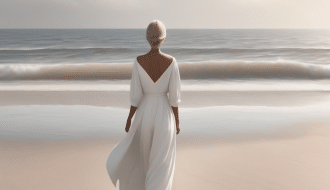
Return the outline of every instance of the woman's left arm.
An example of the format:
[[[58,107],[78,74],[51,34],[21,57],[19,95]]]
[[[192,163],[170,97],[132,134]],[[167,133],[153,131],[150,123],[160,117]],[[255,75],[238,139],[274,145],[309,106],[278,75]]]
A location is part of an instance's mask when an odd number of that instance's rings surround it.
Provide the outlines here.
[[[130,113],[129,114],[128,119],[132,119],[132,118],[134,115],[136,111],[137,107],[135,107],[131,105],[130,109]]]
[[[125,131],[128,132],[130,128],[131,124],[131,120],[134,115],[136,111],[137,107],[135,107],[131,105],[130,111],[127,121]]]
[[[131,76],[130,91],[130,101],[131,105],[130,112],[128,117],[126,126],[125,131],[128,132],[130,128],[131,124],[131,120],[133,117],[139,104],[142,99],[143,95],[143,91],[139,75],[137,65],[138,63],[136,59],[133,64],[132,77]]]

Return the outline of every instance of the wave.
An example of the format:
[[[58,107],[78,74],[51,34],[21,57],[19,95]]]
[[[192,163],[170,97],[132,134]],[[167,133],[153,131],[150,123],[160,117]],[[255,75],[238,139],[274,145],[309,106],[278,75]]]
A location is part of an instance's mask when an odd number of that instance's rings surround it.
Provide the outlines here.
[[[269,62],[226,61],[221,61],[219,62],[179,63],[181,79],[194,79],[198,80],[203,79],[308,79],[312,80],[325,79],[330,79],[330,67],[328,66],[285,61]],[[127,80],[131,78],[132,64],[98,64],[59,64],[55,65],[37,64],[10,64],[0,65],[0,80]]]
[[[180,66],[180,71],[183,79],[189,79],[254,79],[315,79],[330,79],[330,68],[329,66],[310,64],[295,62],[284,61],[268,62],[257,62],[235,61],[228,61],[226,62],[207,62],[195,64],[183,63]]]
[[[106,79],[110,80],[115,79],[130,79],[131,75],[132,65],[125,64],[121,65],[99,64],[64,64],[48,65],[42,64],[38,65],[24,64],[14,64],[0,65],[0,80],[102,80]]]

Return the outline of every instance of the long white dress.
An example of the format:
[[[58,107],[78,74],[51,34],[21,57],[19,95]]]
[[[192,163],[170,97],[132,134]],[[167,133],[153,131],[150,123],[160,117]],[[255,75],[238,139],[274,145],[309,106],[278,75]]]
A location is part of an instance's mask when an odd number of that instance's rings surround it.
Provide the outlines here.
[[[181,91],[179,69],[175,58],[174,57],[172,63],[155,83],[153,81],[136,59],[134,60],[130,90],[130,99],[131,105],[137,107],[135,115],[128,133],[112,150],[108,158],[106,165],[108,173],[113,184],[116,186],[117,179],[119,181],[119,186],[120,190],[171,190],[175,166],[176,150],[176,128],[174,115],[171,106],[177,107],[180,102],[180,89]]]

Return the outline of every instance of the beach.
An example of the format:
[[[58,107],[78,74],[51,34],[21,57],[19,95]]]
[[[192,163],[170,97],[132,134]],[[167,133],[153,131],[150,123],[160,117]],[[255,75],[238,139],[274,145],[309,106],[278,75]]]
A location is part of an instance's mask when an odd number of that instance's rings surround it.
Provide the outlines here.
[[[180,107],[187,108],[199,107],[220,106],[232,105],[269,106],[279,107],[282,106],[293,106],[312,105],[327,100],[330,96],[330,92],[326,91],[312,92],[297,92],[287,91],[267,92],[263,91],[259,92],[242,92],[228,91],[224,92],[204,91],[190,91],[188,92],[182,92],[183,101]],[[125,91],[118,91],[114,92],[104,91],[82,91],[78,92],[66,91],[43,91],[39,92],[31,91],[0,91],[0,97],[2,100],[0,106],[29,105],[85,105],[106,107],[110,106],[111,107],[125,108],[130,107],[129,100],[129,92]]]
[[[288,92],[275,94],[281,101],[275,106],[276,102],[266,101],[271,95],[271,91],[267,93],[251,92],[215,92],[206,94],[226,101],[211,107],[206,103],[201,107],[202,100],[196,104],[192,102],[185,102],[180,110],[181,126],[181,132],[177,137],[177,153],[173,189],[290,189],[312,189],[325,190],[329,187],[330,167],[330,123],[326,114],[330,113],[326,101],[329,93],[320,92],[323,102],[298,101],[290,106],[285,106],[292,98],[292,94],[299,98],[317,95],[319,93]],[[7,189],[115,189],[108,176],[105,165],[108,156],[111,150],[125,135],[124,128],[129,109],[124,107],[130,104],[124,100],[128,98],[127,91],[93,92],[79,92],[67,91],[53,92],[1,91],[0,96],[8,99],[0,107],[1,116],[0,165],[0,183],[2,188]],[[203,94],[195,92],[183,92],[183,97],[187,97],[186,101],[193,94],[192,100]],[[17,99],[11,103],[9,97]],[[115,103],[122,99],[125,103]]]
[[[176,159],[173,186],[174,190],[329,190],[330,183],[330,49],[330,30],[301,30],[179,29],[167,29],[168,36],[162,48],[162,52],[173,56],[177,59],[181,80],[181,101],[179,105],[180,127],[180,134],[176,136]],[[145,38],[145,29],[0,29],[0,189],[9,190],[77,190],[104,190],[119,189],[112,184],[106,169],[106,161],[112,149],[127,135],[125,128],[130,106],[130,81],[133,63],[136,57],[149,51],[149,45]]]
[[[325,190],[329,188],[330,164],[329,140],[330,136],[329,125],[315,124],[320,129],[299,136],[289,135],[261,138],[241,138],[227,139],[222,142],[202,144],[193,141],[177,145],[176,167],[173,186],[173,190],[184,189],[263,189],[314,189]],[[0,140],[1,163],[0,184],[3,189],[79,189],[115,189],[108,176],[105,166],[106,159],[111,150],[118,141],[110,139],[89,139],[50,141],[46,140]],[[184,128],[178,138],[185,132]]]

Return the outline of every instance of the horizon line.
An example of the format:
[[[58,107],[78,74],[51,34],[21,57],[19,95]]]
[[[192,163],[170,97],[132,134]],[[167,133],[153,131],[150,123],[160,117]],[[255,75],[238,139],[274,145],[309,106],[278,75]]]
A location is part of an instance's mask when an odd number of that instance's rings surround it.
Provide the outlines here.
[[[204,30],[213,30],[211,29],[218,30],[329,30],[330,28],[165,28],[168,29],[176,29],[183,30],[188,29],[199,30],[197,29]],[[40,30],[47,29],[61,29],[65,30],[74,29],[116,29],[120,30],[125,29],[147,29],[145,28],[0,28],[1,29],[42,29]]]

